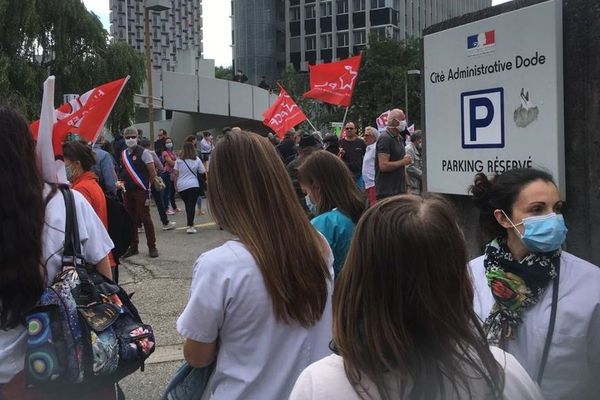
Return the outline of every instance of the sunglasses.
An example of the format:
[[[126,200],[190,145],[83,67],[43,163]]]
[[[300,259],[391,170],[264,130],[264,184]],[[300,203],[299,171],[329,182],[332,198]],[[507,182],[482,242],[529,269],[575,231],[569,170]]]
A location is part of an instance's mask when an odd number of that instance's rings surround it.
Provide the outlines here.
[[[125,139],[137,139],[137,136],[125,136]]]
[[[347,128],[344,129],[346,130],[355,130],[355,128],[349,127]]]

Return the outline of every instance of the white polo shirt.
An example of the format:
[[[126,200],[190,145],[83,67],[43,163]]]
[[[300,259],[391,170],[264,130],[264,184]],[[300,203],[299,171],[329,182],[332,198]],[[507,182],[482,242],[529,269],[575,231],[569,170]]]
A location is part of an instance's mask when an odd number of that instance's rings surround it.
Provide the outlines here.
[[[219,247],[201,255],[195,263],[190,298],[186,307],[177,322],[177,330],[185,338],[204,343],[210,343],[219,340],[219,346],[216,367],[210,390],[212,400],[252,399],[278,400],[287,398],[296,379],[305,367],[331,353],[328,346],[332,336],[332,305],[331,300],[333,277],[333,257],[330,251],[328,265],[331,276],[328,286],[328,298],[322,318],[313,326],[307,329],[296,323],[285,324],[278,321],[273,312],[271,299],[259,268],[251,254],[240,241],[231,240]]]

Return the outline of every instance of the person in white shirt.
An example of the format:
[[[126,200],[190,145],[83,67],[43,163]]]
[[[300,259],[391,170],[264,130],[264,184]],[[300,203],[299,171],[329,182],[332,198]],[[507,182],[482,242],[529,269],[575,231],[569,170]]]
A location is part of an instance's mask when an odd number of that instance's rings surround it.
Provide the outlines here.
[[[600,389],[600,268],[560,249],[566,238],[567,230],[562,213],[563,202],[550,174],[537,169],[514,169],[501,174],[490,181],[484,174],[478,174],[471,189],[475,203],[481,210],[480,220],[483,233],[490,240],[483,255],[470,262],[470,267],[475,289],[474,308],[483,322],[489,343],[502,347],[516,358],[539,384],[546,399],[598,399]]]
[[[333,257],[325,239],[311,226],[295,196],[294,189],[276,149],[267,139],[247,132],[225,134],[215,147],[211,160],[211,176],[208,182],[210,210],[215,222],[237,238],[201,255],[196,262],[189,301],[177,322],[177,330],[185,338],[183,353],[186,360],[192,367],[207,367],[217,360],[210,391],[212,400],[253,399],[278,400],[287,398],[297,377],[305,367],[329,354],[332,324],[331,298],[333,278]],[[276,198],[286,207],[273,207],[272,198]]]
[[[192,143],[185,141],[181,156],[176,160],[173,171],[174,176],[175,188],[179,193],[185,205],[187,221],[187,232],[192,234],[197,232],[194,226],[194,217],[196,204],[200,196],[202,189],[199,185],[205,185],[200,175],[206,172],[203,162],[198,158],[196,150]]]
[[[336,353],[309,366],[299,377],[290,396],[290,400],[429,399],[542,399],[540,391],[514,357],[495,347],[490,348],[472,307],[473,291],[468,272],[466,243],[451,206],[440,197],[405,195],[384,199],[368,210],[360,220],[344,267],[337,279],[334,295],[333,347]]]
[[[23,380],[27,337],[27,330],[23,323],[28,312],[36,305],[44,289],[51,284],[61,269],[66,217],[65,204],[62,194],[53,186],[43,183],[36,167],[35,145],[27,124],[23,117],[10,108],[0,106],[0,137],[3,142],[11,145],[0,147],[0,168],[7,172],[4,176],[5,190],[0,190],[0,218],[2,227],[0,231],[0,398],[31,398]],[[108,255],[114,246],[103,224],[85,198],[78,191],[73,191],[82,253],[88,263],[95,265],[99,272],[112,280],[112,276]],[[113,385],[109,385],[103,389],[114,393]],[[75,398],[82,398],[80,392]],[[6,393],[10,386],[11,394]],[[67,398],[57,394],[58,398]]]
[[[369,126],[365,128],[365,132],[363,136],[366,145],[367,145],[365,154],[363,159],[362,174],[368,201],[370,206],[374,205],[376,201],[375,174],[375,167],[376,145],[379,133],[374,127]]]

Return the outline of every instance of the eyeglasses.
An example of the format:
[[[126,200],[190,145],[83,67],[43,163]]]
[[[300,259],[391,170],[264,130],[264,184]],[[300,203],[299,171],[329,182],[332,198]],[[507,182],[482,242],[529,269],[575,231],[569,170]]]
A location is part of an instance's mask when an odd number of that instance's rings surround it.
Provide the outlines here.
[[[345,130],[355,130],[355,128],[351,127],[346,127]]]
[[[137,136],[125,136],[125,139],[137,139]]]

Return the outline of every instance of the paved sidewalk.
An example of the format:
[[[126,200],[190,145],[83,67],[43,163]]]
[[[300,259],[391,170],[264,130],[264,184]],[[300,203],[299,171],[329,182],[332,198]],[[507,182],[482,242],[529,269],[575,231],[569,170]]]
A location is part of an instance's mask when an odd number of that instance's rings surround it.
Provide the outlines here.
[[[159,399],[170,378],[180,365],[182,360],[181,339],[175,328],[176,321],[187,302],[191,280],[193,263],[201,253],[218,246],[231,237],[212,222],[208,215],[196,217],[195,221],[198,233],[189,235],[185,231],[185,211],[168,217],[177,223],[177,230],[163,231],[156,209],[152,206],[151,210],[157,237],[157,246],[160,256],[154,259],[149,258],[144,234],[140,234],[140,254],[124,260],[120,268],[120,283],[128,293],[135,292],[132,299],[141,314],[143,321],[153,326],[157,343],[157,351],[148,359],[144,373],[139,371],[121,381],[120,385],[125,393],[127,399]],[[182,201],[178,200],[179,206],[183,207]]]

